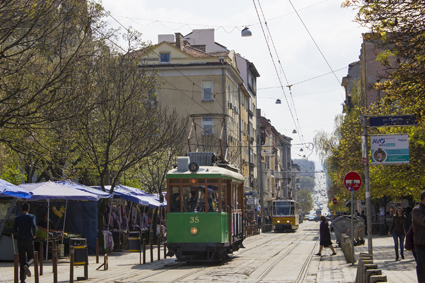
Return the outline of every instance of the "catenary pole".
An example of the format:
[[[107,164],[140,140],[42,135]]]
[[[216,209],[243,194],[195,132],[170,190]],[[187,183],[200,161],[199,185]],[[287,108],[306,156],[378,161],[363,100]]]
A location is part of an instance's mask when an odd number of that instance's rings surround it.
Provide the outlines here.
[[[368,143],[368,136],[366,124],[366,120],[363,126],[363,135],[365,136],[364,141],[364,148],[365,152],[364,153],[365,159],[366,159],[364,163],[365,171],[365,185],[366,203],[367,217],[366,222],[367,226],[368,242],[368,254],[372,256],[373,259],[372,237],[372,210],[370,194],[370,189],[369,168]]]

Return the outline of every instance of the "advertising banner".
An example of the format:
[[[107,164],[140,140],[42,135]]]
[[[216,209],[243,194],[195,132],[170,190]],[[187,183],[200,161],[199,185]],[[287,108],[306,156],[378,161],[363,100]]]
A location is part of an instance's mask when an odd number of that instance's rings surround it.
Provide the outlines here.
[[[409,151],[408,134],[399,134],[397,135],[386,135],[370,136],[371,140],[371,165],[403,164],[409,164]]]

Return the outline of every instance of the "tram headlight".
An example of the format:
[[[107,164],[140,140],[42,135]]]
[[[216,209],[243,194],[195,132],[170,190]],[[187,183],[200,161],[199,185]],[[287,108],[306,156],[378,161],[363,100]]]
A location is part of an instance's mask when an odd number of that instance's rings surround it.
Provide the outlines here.
[[[192,227],[190,230],[191,234],[195,235],[196,233],[197,235],[198,229],[196,227]]]
[[[277,223],[280,223],[280,220],[277,220]]]

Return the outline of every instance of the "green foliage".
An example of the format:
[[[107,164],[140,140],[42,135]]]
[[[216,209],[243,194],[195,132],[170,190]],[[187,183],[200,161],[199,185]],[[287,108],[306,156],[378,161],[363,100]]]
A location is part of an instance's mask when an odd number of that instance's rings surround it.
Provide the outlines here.
[[[300,190],[298,191],[297,192],[297,200],[299,203],[303,213],[306,213],[310,211],[313,207],[313,199],[310,192],[306,190]]]
[[[299,180],[299,184],[302,191],[303,190],[308,191],[312,193],[314,190],[314,179],[308,176],[300,176]]]

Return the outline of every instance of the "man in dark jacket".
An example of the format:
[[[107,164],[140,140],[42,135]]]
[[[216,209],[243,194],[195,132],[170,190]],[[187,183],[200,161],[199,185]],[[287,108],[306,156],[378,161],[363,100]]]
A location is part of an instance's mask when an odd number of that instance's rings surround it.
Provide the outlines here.
[[[416,268],[418,281],[420,283],[425,283],[425,189],[421,194],[421,203],[413,209],[412,213],[413,225],[412,223],[413,229],[413,236],[416,254],[417,264]]]
[[[29,203],[22,203],[21,209],[23,213],[15,218],[14,227],[14,232],[17,232],[18,248],[20,267],[20,279],[21,283],[25,283],[26,276],[30,277],[31,275],[29,268],[33,261],[34,253],[33,239],[35,238],[36,228],[35,216],[29,213]]]

